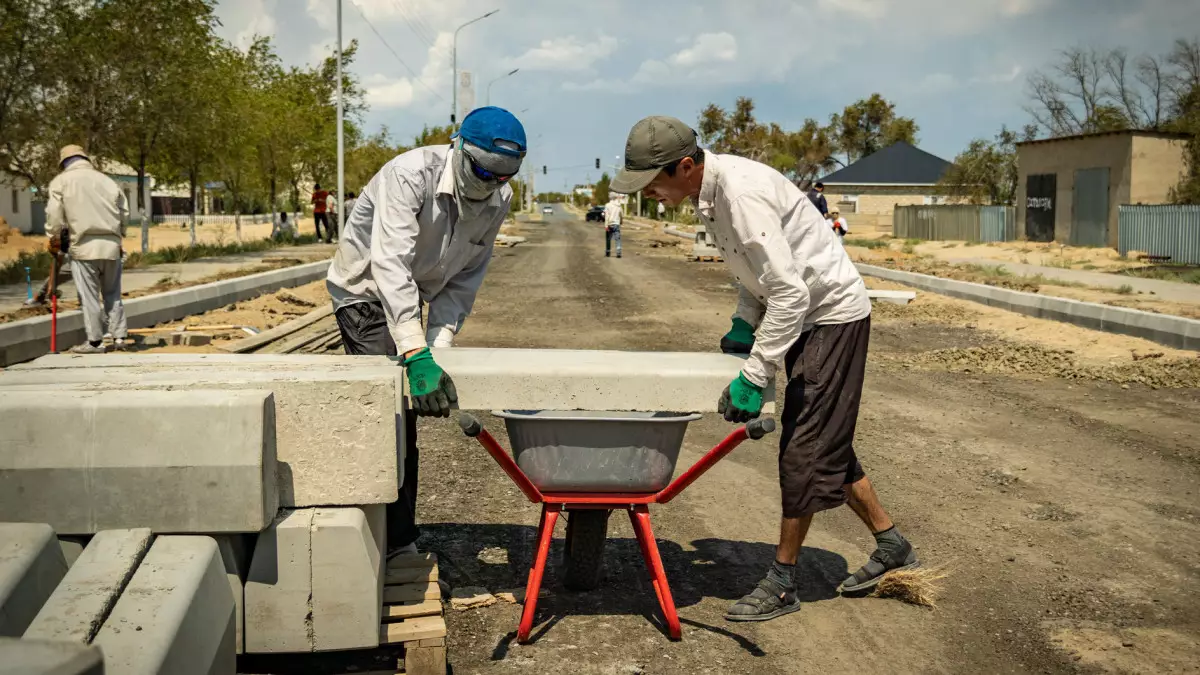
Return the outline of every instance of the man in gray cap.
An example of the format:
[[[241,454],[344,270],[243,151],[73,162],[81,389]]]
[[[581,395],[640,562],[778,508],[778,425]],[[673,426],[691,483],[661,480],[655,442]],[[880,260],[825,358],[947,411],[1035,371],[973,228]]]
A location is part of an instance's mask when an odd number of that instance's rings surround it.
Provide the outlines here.
[[[523,125],[507,110],[484,106],[468,114],[451,144],[417,148],[388,161],[363,189],[347,219],[327,280],[346,353],[398,356],[406,370],[410,398],[416,414],[447,417],[458,400],[450,376],[435,362],[430,347],[450,347],[469,314],[491,259],[495,239],[510,207],[513,191],[507,182],[518,173],[527,149]],[[387,507],[388,553],[414,552],[419,533],[415,525],[418,460],[416,418],[407,416],[404,478],[398,500]],[[422,328],[422,307],[428,305],[427,328]]]
[[[127,209],[124,194],[113,180],[96,169],[80,146],[68,145],[60,151],[61,172],[50,183],[46,214],[46,232],[50,239],[50,251],[56,255],[60,253],[63,230],[68,230],[72,274],[83,313],[87,342],[72,348],[73,353],[105,353],[103,338],[106,331],[114,337],[114,348],[123,349],[127,335],[126,319],[121,298],[122,251],[121,246]]]
[[[748,355],[740,373],[720,395],[718,409],[728,421],[743,423],[761,414],[763,389],[774,384],[777,367],[784,364],[787,380],[779,458],[782,510],[781,534],[773,564],[757,586],[728,610],[727,620],[764,621],[800,608],[794,575],[796,561],[814,514],[848,503],[873,534],[878,547],[867,563],[839,586],[843,593],[858,593],[874,587],[886,572],[919,566],[915,551],[884,511],[852,448],[867,355],[871,307],[865,284],[818,209],[789,179],[766,165],[735,156],[710,153],[698,147],[696,132],[675,118],[655,116],[638,121],[628,136],[624,168],[610,184],[614,192],[643,194],[675,206],[690,198],[738,282],[739,300],[730,331],[721,339],[722,352]]]

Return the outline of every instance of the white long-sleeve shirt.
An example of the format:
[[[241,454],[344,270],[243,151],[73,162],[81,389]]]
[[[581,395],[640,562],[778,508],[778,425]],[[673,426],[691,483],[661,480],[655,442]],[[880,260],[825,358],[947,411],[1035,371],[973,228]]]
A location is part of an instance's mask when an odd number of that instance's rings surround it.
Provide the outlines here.
[[[605,207],[605,214],[606,224],[610,226],[620,226],[622,222],[622,209],[621,205],[615,202],[608,202]]]
[[[46,214],[46,235],[54,238],[65,228],[70,230],[70,255],[76,260],[115,260],[121,257],[121,246],[127,209],[124,193],[113,179],[94,168],[89,160],[80,159],[73,162],[50,182]]]
[[[451,146],[426,146],[401,154],[384,165],[359,195],[348,215],[326,283],[336,309],[357,302],[381,302],[389,329],[401,353],[425,346],[449,346],[472,308],[492,255],[495,238],[509,209],[512,191],[507,184],[492,194],[478,218],[461,220],[455,197],[453,171],[446,165]],[[422,333],[420,303],[428,304],[428,331]]]
[[[757,329],[755,345],[742,371],[746,378],[758,386],[768,386],[789,349],[802,333],[816,325],[846,323],[869,317],[871,308],[865,284],[826,220],[808,198],[782,174],[763,164],[735,156],[706,152],[702,184],[696,207],[739,285],[739,303],[735,314]]]

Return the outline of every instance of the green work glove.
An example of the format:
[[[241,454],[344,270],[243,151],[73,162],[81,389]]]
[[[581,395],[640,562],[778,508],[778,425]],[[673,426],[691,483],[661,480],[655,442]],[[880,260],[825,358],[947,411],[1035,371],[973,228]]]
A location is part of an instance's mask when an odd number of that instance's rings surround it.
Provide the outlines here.
[[[458,399],[452,379],[434,360],[431,351],[426,347],[403,360],[409,387],[413,408],[419,416],[449,417],[451,407],[456,407]]]
[[[726,421],[738,423],[748,422],[758,417],[762,410],[763,405],[762,388],[749,381],[743,374],[739,374],[726,388],[718,401],[718,413],[722,414]]]
[[[720,345],[721,351],[726,354],[750,354],[755,340],[754,330],[750,324],[740,318],[733,318],[732,323],[732,328],[726,335],[721,338]]]

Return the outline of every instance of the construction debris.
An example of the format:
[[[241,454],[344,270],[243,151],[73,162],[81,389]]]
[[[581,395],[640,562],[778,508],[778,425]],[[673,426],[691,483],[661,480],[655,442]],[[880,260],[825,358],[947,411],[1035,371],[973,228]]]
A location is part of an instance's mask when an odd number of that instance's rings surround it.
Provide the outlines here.
[[[450,600],[452,608],[460,611],[490,606],[498,602],[497,597],[488,592],[486,588],[469,586],[471,587],[460,587],[453,589]]]

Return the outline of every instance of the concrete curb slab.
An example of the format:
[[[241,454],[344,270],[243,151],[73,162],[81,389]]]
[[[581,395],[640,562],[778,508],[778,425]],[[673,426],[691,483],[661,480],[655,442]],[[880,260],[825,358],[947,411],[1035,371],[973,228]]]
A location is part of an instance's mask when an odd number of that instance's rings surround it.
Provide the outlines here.
[[[1091,329],[1143,338],[1174,348],[1200,351],[1200,321],[1179,317],[1018,291],[863,264],[856,264],[861,274],[884,279],[1034,317],[1074,324]]]
[[[54,531],[50,525],[39,523],[19,522],[15,523],[0,523],[0,636],[21,637],[62,579],[68,569]]]
[[[283,288],[294,287],[325,278],[330,261],[320,261],[127,300],[124,304],[128,326],[132,328],[147,327],[197,314]],[[49,352],[50,316],[42,316],[0,325],[0,367],[32,359]],[[81,311],[60,312],[58,319],[58,348],[63,351],[86,340]]]
[[[103,655],[98,647],[50,641],[0,637],[0,667],[4,673],[12,675],[104,675]]]
[[[272,392],[259,390],[225,391],[0,391],[0,463],[0,519],[47,523],[66,534],[89,534],[105,529],[149,527],[158,532],[258,532],[270,523],[278,507],[275,458],[275,410]]]
[[[216,542],[204,536],[163,536],[156,539],[93,642],[104,651],[106,671],[131,675],[156,675],[166,673],[177,675],[233,675],[236,670],[234,605]]]
[[[259,534],[244,589],[244,637],[246,653],[282,653],[311,652],[314,647],[313,620],[311,601],[312,582],[311,531],[315,509],[284,510],[271,526]]]
[[[108,530],[97,533],[76,562],[67,572],[63,579],[25,632],[25,637],[88,644],[93,640],[150,546],[152,535],[148,528],[121,530]]]

